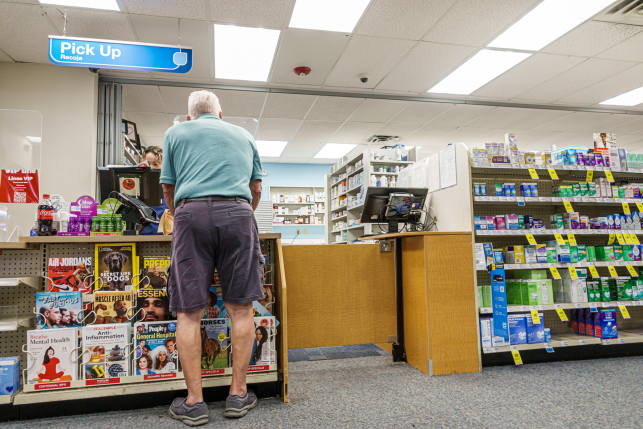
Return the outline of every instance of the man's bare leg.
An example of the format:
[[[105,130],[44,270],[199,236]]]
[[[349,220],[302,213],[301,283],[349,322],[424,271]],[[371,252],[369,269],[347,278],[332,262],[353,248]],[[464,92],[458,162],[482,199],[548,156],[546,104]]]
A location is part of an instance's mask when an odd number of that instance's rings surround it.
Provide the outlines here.
[[[247,392],[246,378],[247,368],[250,362],[254,339],[254,320],[253,315],[252,302],[240,304],[225,303],[225,308],[231,318],[232,334],[233,370],[232,383],[230,389],[230,395],[236,395],[243,398]]]
[[[202,349],[200,329],[200,323],[204,310],[198,310],[190,313],[177,312],[177,347],[188,391],[188,395],[186,403],[190,406],[203,401],[201,367],[201,357]]]

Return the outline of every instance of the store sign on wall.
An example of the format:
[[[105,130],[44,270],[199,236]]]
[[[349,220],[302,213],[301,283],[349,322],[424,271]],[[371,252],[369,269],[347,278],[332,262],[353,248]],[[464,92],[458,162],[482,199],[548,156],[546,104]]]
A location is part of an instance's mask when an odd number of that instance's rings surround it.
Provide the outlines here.
[[[39,181],[38,170],[0,170],[0,203],[39,203]]]
[[[64,66],[96,68],[145,71],[176,73],[188,73],[192,67],[192,48],[180,46],[145,44],[117,41],[49,36],[49,57],[51,62],[57,65]]]

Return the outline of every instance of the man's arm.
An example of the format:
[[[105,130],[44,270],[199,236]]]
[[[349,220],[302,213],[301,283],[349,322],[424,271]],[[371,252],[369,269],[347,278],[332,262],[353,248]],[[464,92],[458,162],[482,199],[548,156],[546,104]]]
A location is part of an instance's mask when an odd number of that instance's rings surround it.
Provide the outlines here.
[[[163,183],[162,185],[163,189],[163,193],[165,198],[165,201],[167,205],[171,215],[174,216],[175,208],[174,203],[175,185],[171,185]]]
[[[262,181],[261,179],[257,179],[252,181],[251,181],[249,186],[251,191],[252,197],[252,203],[253,211],[257,211],[256,210],[260,201],[262,190]]]

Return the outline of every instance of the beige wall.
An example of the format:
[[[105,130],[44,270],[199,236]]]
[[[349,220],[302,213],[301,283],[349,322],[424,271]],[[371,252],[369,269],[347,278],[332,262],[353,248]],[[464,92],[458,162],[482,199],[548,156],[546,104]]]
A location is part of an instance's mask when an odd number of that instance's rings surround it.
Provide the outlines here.
[[[85,68],[61,67],[52,65],[0,62],[0,109],[35,110],[42,114],[42,132],[40,184],[40,193],[59,193],[68,201],[75,201],[79,196],[86,195],[94,196],[96,175],[97,96],[98,88],[98,76]],[[29,228],[33,223],[33,213],[29,219],[19,223],[24,230],[26,224]],[[21,212],[31,207],[21,207]]]

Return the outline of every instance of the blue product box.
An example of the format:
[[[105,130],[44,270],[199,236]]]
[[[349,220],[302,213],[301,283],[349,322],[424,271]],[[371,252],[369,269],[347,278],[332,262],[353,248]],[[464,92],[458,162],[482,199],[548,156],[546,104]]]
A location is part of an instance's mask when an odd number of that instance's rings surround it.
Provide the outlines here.
[[[618,333],[616,315],[616,309],[604,309],[600,308],[597,313],[594,313],[594,336],[603,339],[618,338]]]
[[[502,250],[493,250],[493,253],[494,263],[499,264],[500,264],[504,263],[503,252]]]
[[[511,191],[510,186],[509,184],[503,184],[503,196],[508,197],[512,196],[511,195]]]
[[[586,330],[585,315],[585,311],[590,309],[578,309],[577,314],[577,333],[580,335],[585,335]]]
[[[528,184],[521,184],[520,187],[521,192],[523,197],[532,197],[530,188]]]
[[[544,338],[546,343],[551,343],[551,341],[552,341],[550,328],[544,328]]]
[[[531,192],[531,195],[534,197],[538,197],[538,190],[537,183],[533,183],[529,184]]]
[[[516,189],[515,184],[510,184],[510,196],[515,197],[516,197]]]
[[[486,185],[485,183],[481,183],[480,186],[480,195],[486,196],[487,194],[486,189]]]
[[[607,229],[616,229],[615,224],[615,220],[614,215],[607,215]]]
[[[526,323],[527,343],[530,344],[541,343],[545,342],[544,322],[543,313],[539,313],[540,320],[540,324],[534,325],[530,314],[525,316]]]
[[[592,312],[591,314],[591,310],[587,309],[585,312],[585,334],[588,336],[594,336],[594,327],[593,320],[594,318]]]
[[[474,229],[477,230],[481,230],[481,220],[480,216],[474,216]]]
[[[509,341],[510,345],[527,344],[527,324],[526,319],[524,314],[511,314],[508,316],[509,334]]]
[[[20,380],[20,359],[17,355],[12,357],[0,357],[0,395],[13,395],[19,390]]]
[[[480,187],[479,183],[474,183],[474,194],[475,196],[479,196],[480,194]]]

